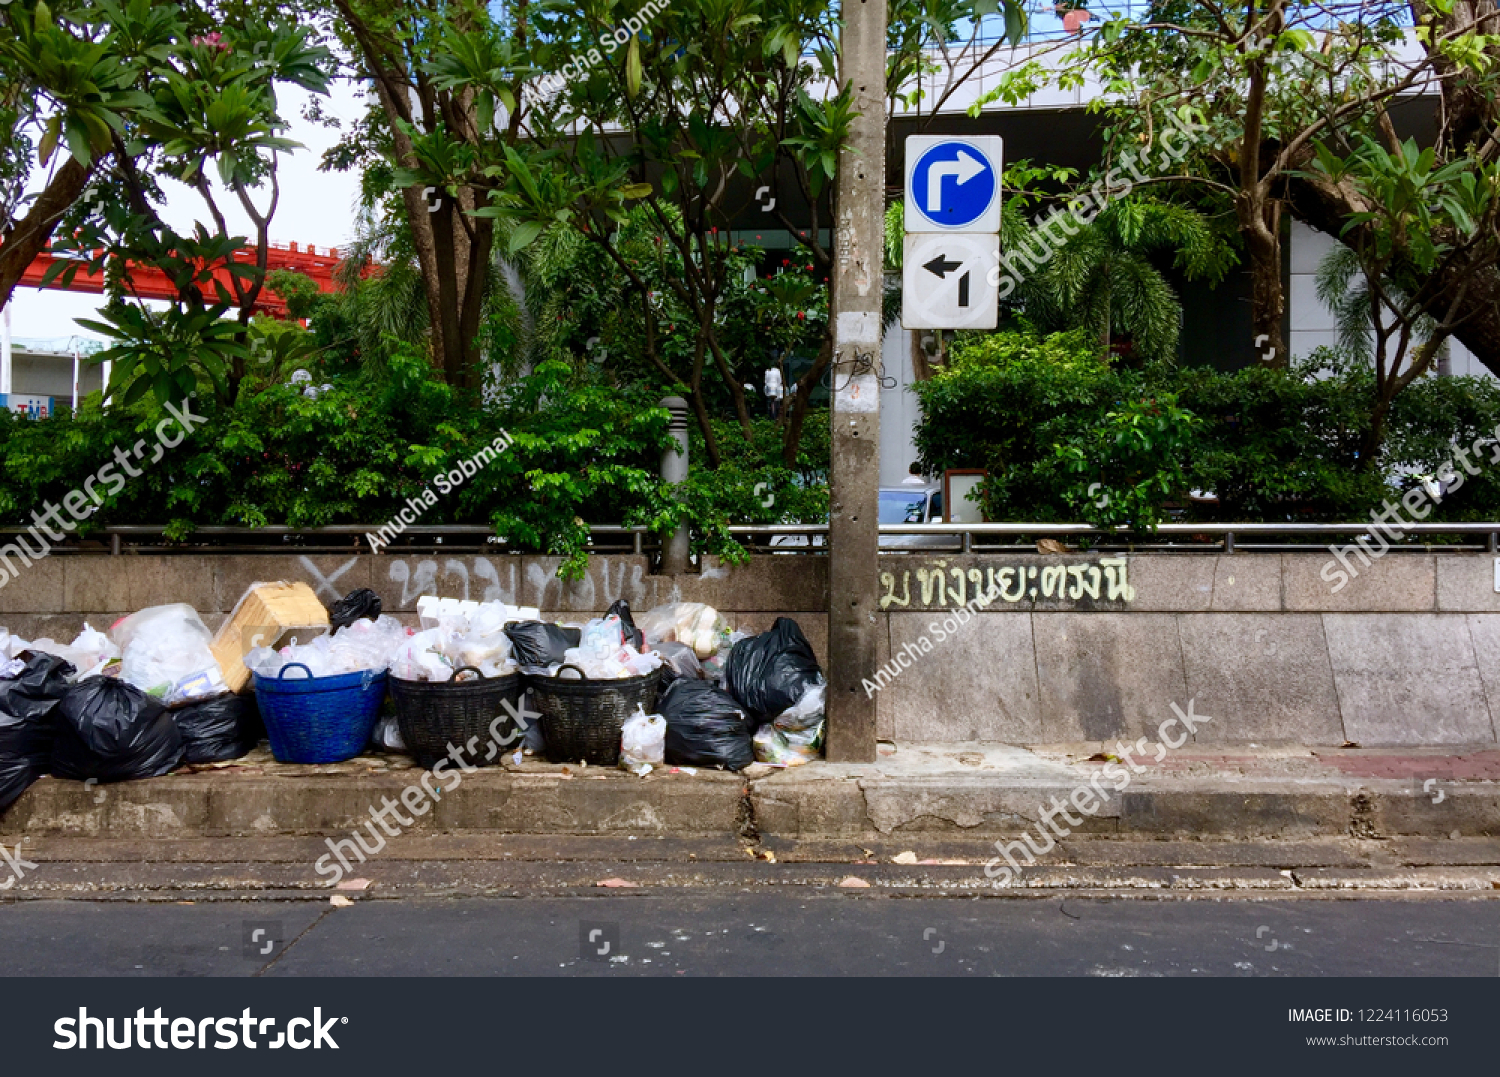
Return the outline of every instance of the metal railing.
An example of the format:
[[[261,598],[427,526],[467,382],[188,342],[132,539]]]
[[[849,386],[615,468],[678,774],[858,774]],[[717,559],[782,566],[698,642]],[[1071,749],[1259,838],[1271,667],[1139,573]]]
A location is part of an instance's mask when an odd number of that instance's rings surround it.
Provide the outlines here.
[[[1088,538],[1092,548],[1143,551],[1200,551],[1233,553],[1239,550],[1272,551],[1294,551],[1322,545],[1320,541],[1288,542],[1241,542],[1241,536],[1317,539],[1368,535],[1373,528],[1371,523],[1269,523],[1263,522],[1221,523],[1168,522],[1150,531],[1125,527],[1103,529],[1076,523],[987,523],[956,525],[943,523],[880,525],[881,535],[943,536],[952,540],[955,547],[963,552],[1003,548],[1003,544],[975,542],[975,537],[1062,538]],[[1391,542],[1391,550],[1470,552],[1480,550],[1500,554],[1500,523],[1492,522],[1411,523],[1400,528],[1409,537]],[[1423,534],[1439,536],[1483,536],[1483,544],[1411,542],[1410,538]],[[1186,541],[1159,541],[1181,535]]]
[[[949,552],[1036,553],[1038,539],[1085,540],[1091,550],[1210,553],[1309,551],[1340,537],[1347,541],[1371,531],[1370,523],[1212,523],[1168,522],[1151,531],[1130,528],[1100,529],[1084,523],[898,523],[879,526],[882,554]],[[72,537],[54,546],[54,552],[107,552],[338,553],[369,551],[364,535],[375,532],[379,525],[346,525],[303,528],[283,526],[204,526],[179,541],[165,539],[165,525],[112,525],[81,539]],[[1391,552],[1500,552],[1500,522],[1414,523],[1401,528],[1405,535],[1391,543]],[[489,525],[411,525],[382,552],[523,552],[495,534]],[[826,553],[828,524],[731,525],[729,533],[753,551],[780,554]],[[590,526],[589,550],[598,553],[659,554],[660,538],[643,527]],[[19,528],[0,528],[0,545],[28,532]],[[1421,541],[1421,536],[1433,536],[1443,541]]]

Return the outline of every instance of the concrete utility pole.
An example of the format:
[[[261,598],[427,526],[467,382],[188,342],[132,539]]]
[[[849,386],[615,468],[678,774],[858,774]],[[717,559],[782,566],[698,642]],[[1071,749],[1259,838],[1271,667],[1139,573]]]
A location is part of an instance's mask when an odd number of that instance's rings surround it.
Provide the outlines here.
[[[877,669],[878,578],[879,385],[877,375],[882,343],[885,80],[887,17],[885,0],[842,0],[841,85],[852,85],[856,117],[840,157],[836,189],[834,326],[829,573],[829,669],[827,758],[831,761],[867,762],[876,759],[876,700],[861,685]]]

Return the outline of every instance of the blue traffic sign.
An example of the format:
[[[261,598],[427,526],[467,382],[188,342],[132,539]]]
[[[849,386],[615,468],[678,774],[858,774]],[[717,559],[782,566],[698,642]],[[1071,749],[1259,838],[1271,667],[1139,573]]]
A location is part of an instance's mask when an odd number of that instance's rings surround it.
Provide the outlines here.
[[[908,187],[908,207],[916,210],[920,221],[934,228],[989,230],[985,225],[992,221],[998,224],[996,216],[990,212],[998,197],[998,160],[992,161],[989,153],[975,140],[944,138],[935,141],[921,151],[910,173]],[[920,230],[910,216],[907,225],[909,231]]]

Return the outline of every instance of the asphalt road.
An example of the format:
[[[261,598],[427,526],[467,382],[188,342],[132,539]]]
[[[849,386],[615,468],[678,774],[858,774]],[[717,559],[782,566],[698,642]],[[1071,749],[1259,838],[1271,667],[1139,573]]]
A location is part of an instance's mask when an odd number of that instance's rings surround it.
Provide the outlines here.
[[[592,976],[684,975],[1037,976],[1500,976],[1500,901],[1468,898],[1312,900],[1040,898],[1002,901],[804,893],[656,893],[615,892],[595,897],[361,899],[346,909],[314,902],[152,902],[26,901],[0,905],[0,976]]]

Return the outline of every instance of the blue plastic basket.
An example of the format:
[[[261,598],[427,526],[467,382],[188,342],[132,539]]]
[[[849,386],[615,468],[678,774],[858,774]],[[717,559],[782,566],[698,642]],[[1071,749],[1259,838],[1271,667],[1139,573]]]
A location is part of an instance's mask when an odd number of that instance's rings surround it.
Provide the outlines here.
[[[330,763],[344,761],[361,753],[368,743],[386,692],[387,672],[370,670],[333,676],[315,677],[304,663],[288,663],[275,678],[255,674],[254,683],[257,700],[275,759],[290,763]],[[301,667],[308,676],[286,679],[288,670]]]

